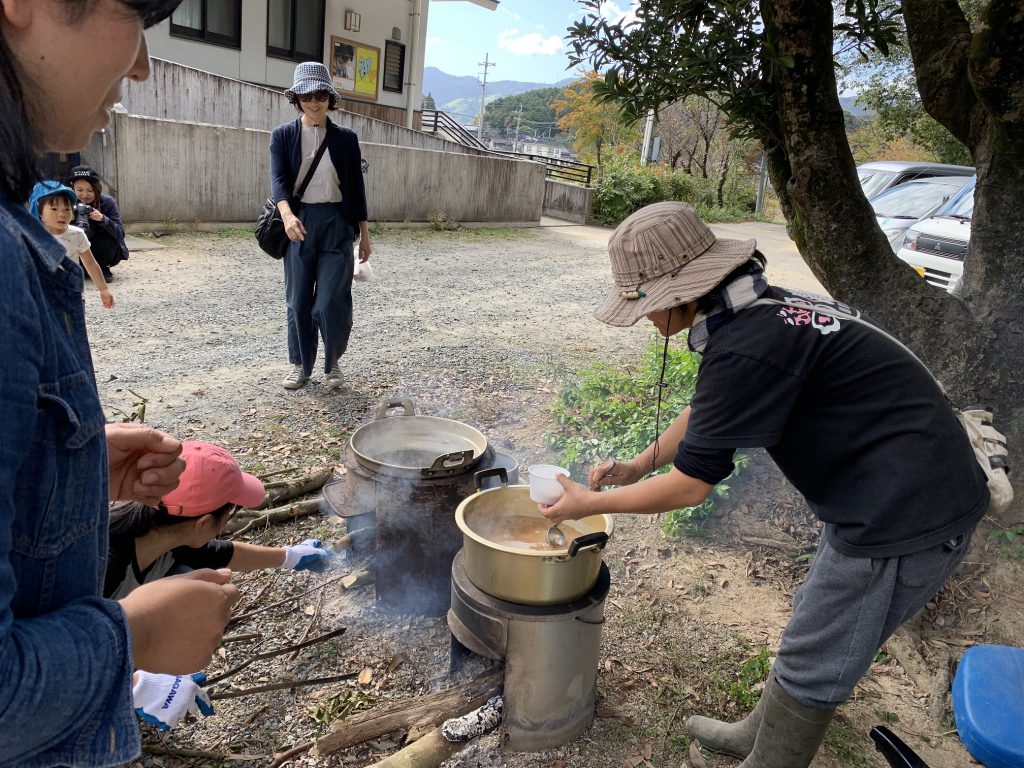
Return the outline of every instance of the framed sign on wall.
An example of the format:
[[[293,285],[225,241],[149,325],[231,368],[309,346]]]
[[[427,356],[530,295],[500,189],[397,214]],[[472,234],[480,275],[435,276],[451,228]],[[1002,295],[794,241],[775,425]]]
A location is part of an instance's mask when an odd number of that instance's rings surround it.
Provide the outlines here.
[[[331,40],[329,67],[335,87],[341,95],[376,101],[378,97],[378,86],[380,67],[380,48],[332,35]]]

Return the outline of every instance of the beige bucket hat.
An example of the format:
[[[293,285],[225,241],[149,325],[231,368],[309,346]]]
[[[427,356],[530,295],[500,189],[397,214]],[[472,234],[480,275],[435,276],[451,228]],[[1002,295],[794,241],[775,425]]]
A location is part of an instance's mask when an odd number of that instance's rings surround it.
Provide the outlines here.
[[[608,245],[614,285],[594,313],[598,320],[613,326],[631,326],[649,313],[679,306],[701,297],[713,289],[735,268],[751,258],[756,248],[756,240],[718,239],[692,208],[684,203],[671,201],[652,204],[637,211],[622,222],[612,235]]]

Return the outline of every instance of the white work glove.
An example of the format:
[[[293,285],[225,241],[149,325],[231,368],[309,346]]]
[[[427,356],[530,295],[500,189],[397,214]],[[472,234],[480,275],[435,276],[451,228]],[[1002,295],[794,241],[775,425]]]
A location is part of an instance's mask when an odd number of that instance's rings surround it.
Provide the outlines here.
[[[151,673],[137,670],[138,679],[133,688],[133,705],[139,718],[164,730],[169,730],[179,724],[186,714],[205,717],[215,713],[207,693],[199,686],[207,680],[203,673],[196,673],[189,676],[179,676]]]
[[[320,573],[327,569],[334,554],[331,550],[324,548],[322,542],[318,539],[309,539],[298,544],[285,547],[285,558],[281,567],[298,571],[307,570]]]

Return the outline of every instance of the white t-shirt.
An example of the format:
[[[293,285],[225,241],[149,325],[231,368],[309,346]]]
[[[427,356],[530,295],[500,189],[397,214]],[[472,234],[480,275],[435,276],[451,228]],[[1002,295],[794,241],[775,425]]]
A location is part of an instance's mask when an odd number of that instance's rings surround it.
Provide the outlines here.
[[[83,229],[73,225],[69,225],[63,233],[53,235],[57,240],[61,242],[70,258],[77,263],[80,263],[79,254],[84,251],[90,249],[91,244]]]
[[[325,151],[302,197],[302,203],[335,203],[343,201],[339,185],[339,181],[336,170],[331,160],[329,151]],[[296,179],[294,193],[298,189],[326,133],[326,126],[307,126],[303,124],[301,128],[301,145],[302,161]]]

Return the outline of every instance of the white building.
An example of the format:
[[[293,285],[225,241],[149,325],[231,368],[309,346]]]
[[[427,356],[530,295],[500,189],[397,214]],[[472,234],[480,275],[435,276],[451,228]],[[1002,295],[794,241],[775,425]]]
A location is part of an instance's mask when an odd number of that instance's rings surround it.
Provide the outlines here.
[[[408,127],[418,126],[417,113],[421,104],[425,46],[429,0],[207,0],[184,0],[170,18],[146,32],[151,56],[246,82],[282,89],[291,85],[295,63],[321,60],[333,72],[337,89],[344,97],[343,109]],[[436,2],[468,2],[494,10],[499,0],[432,0]]]

